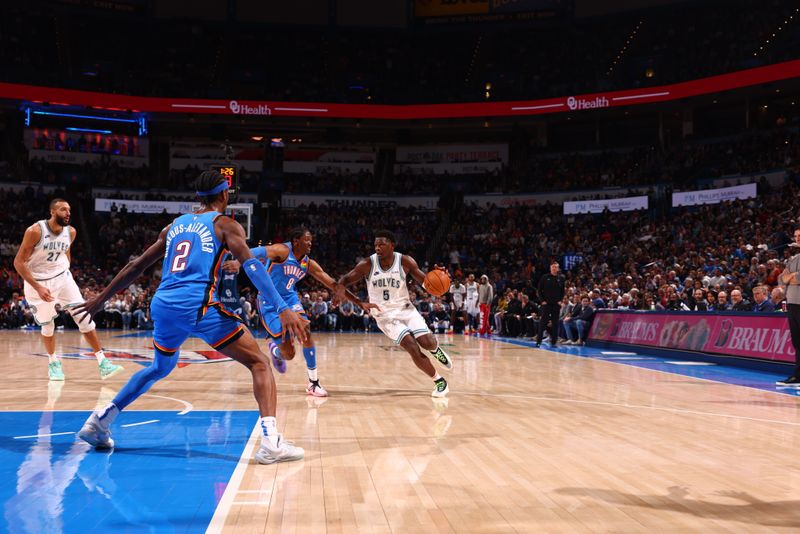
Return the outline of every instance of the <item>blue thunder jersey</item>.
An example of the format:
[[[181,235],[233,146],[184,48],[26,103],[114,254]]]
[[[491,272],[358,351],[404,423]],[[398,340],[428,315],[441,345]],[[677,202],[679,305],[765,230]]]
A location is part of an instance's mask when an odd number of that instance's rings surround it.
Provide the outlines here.
[[[291,242],[283,243],[290,249],[287,259],[281,263],[271,262],[268,269],[269,274],[277,290],[288,306],[295,311],[303,311],[297,296],[296,284],[308,274],[309,260],[307,255],[299,260],[294,256]],[[263,296],[259,293],[259,301],[260,307],[268,311],[276,309],[275,304],[266,302]],[[251,250],[256,258],[266,259],[266,247],[258,247]]]
[[[220,276],[222,260],[228,251],[215,233],[214,222],[221,214],[214,211],[197,214],[184,214],[174,220],[167,234],[165,255],[162,270],[162,279],[157,291],[164,301],[172,302],[184,308],[197,309],[197,320],[204,315],[210,305],[215,304],[216,288]]]
[[[237,313],[237,309],[242,309],[239,302],[238,281],[238,272],[231,273],[223,271],[220,274],[220,279],[217,292],[217,300],[229,311],[233,313]],[[228,252],[222,259],[222,263],[228,260],[232,259],[232,255]]]

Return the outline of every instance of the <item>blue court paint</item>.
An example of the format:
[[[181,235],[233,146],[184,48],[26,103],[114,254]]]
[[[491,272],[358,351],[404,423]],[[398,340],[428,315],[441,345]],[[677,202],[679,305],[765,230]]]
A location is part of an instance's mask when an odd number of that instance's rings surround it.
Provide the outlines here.
[[[3,510],[0,532],[20,533],[107,532],[203,533],[208,526],[214,511],[237,464],[258,417],[255,411],[192,412],[179,417],[175,412],[149,411],[124,411],[111,429],[118,447],[112,452],[96,451],[74,436],[89,413],[81,412],[3,412],[4,429],[0,451],[0,500]],[[70,434],[20,439],[13,437],[63,432]],[[152,423],[126,427],[120,425],[156,420]]]
[[[660,355],[655,351],[649,351],[643,348],[627,348],[618,350],[636,354],[622,356],[604,355],[603,352],[614,351],[615,349],[568,345],[559,345],[555,348],[545,343],[538,348],[558,353],[607,361],[690,377],[752,388],[794,396],[800,396],[800,388],[791,388],[779,387],[775,385],[776,380],[786,378],[791,372],[791,368],[784,373],[739,367],[724,364],[695,366],[666,363],[677,359],[674,354],[667,356]],[[494,337],[496,341],[534,348],[536,343],[513,338]],[[694,361],[687,357],[687,361]]]

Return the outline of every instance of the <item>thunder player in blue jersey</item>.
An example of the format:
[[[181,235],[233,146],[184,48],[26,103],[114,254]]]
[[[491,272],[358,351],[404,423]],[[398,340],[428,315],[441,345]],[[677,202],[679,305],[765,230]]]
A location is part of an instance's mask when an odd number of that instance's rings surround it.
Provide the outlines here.
[[[303,308],[298,297],[296,285],[308,274],[331,290],[336,291],[338,283],[322,269],[316,261],[308,257],[312,247],[313,237],[310,231],[304,228],[297,228],[290,232],[289,241],[284,243],[258,247],[250,249],[254,256],[265,263],[270,276],[277,290],[283,299],[292,310],[303,313]],[[285,334],[285,330],[281,324],[275,305],[260,293],[258,298],[261,320],[271,339],[269,345],[275,367],[281,374],[286,372],[286,361],[295,357],[295,349],[291,337]],[[328,396],[327,391],[320,384],[317,374],[316,349],[309,330],[303,344],[303,354],[306,361],[309,381],[306,390],[309,395],[320,397]],[[378,309],[378,305],[362,302],[349,291],[344,291],[344,297],[365,310]],[[227,272],[237,272],[240,266],[239,261],[234,260],[223,263],[223,270]]]
[[[156,242],[141,255],[124,267],[100,294],[76,309],[76,314],[93,314],[100,310],[107,299],[137,279],[146,269],[164,256],[161,282],[151,303],[151,313],[154,323],[153,341],[155,352],[153,364],[135,373],[109,405],[91,414],[77,435],[97,448],[113,448],[110,426],[118,414],[159,380],[167,376],[177,363],[180,346],[190,336],[200,337],[215,349],[246,366],[252,374],[254,393],[259,406],[262,435],[261,446],[255,454],[257,462],[266,464],[301,459],[304,455],[303,449],[283,440],[277,431],[276,412],[277,397],[275,382],[267,356],[260,351],[253,336],[237,317],[226,311],[214,297],[221,272],[220,265],[228,250],[241,262],[246,273],[257,288],[275,306],[284,329],[303,340],[307,321],[288,307],[276,290],[264,267],[252,254],[246,244],[244,230],[236,221],[222,214],[228,205],[229,196],[227,180],[217,171],[204,171],[195,183],[202,207],[198,212],[179,216],[161,232]]]

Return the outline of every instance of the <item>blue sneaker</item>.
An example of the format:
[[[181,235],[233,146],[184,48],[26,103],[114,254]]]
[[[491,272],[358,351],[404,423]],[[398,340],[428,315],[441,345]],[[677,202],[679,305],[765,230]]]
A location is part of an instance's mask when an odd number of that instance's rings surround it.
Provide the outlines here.
[[[282,357],[278,345],[271,341],[269,343],[269,351],[271,355],[273,365],[278,372],[282,374],[286,373],[287,367],[286,361]]]

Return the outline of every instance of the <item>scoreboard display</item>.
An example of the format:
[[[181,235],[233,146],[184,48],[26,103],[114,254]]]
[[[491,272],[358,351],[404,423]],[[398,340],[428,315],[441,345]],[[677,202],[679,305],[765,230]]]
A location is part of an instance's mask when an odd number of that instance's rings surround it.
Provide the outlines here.
[[[239,173],[238,166],[233,164],[211,164],[210,169],[218,172],[227,179],[229,188],[232,194],[238,185]]]

